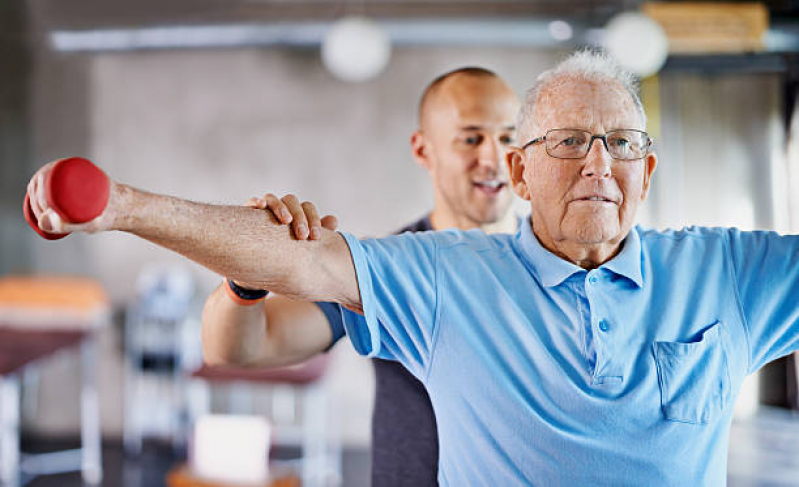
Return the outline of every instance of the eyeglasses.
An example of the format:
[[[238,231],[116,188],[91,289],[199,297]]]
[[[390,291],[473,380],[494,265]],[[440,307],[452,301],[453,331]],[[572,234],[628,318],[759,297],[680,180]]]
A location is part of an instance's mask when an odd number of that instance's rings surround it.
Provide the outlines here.
[[[612,130],[603,135],[594,135],[590,132],[578,129],[553,129],[546,132],[545,136],[536,138],[526,143],[521,149],[525,149],[532,145],[544,142],[547,154],[554,158],[567,159],[580,159],[586,156],[590,150],[594,140],[601,139],[605,148],[613,159],[625,161],[632,161],[644,158],[649,150],[652,140],[646,132],[633,129]]]

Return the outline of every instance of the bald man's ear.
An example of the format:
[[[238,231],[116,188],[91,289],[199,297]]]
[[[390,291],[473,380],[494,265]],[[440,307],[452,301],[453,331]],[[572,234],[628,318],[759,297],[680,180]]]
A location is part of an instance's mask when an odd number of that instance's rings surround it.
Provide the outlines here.
[[[420,130],[416,130],[411,136],[410,142],[411,144],[412,156],[417,163],[429,171],[432,167],[432,162],[430,159],[430,148],[424,135]]]
[[[525,167],[527,163],[524,151],[516,147],[511,147],[505,155],[510,179],[510,183],[515,193],[521,198],[528,201],[530,200],[530,190],[524,178]]]

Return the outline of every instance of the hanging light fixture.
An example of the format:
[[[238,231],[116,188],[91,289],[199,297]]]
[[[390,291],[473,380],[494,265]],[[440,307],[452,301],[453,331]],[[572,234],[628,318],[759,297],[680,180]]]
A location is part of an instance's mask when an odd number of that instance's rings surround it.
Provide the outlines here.
[[[642,78],[655,74],[661,69],[667,58],[669,49],[668,40],[664,31],[658,23],[642,13],[626,12],[613,17],[606,26],[603,44],[606,50],[625,68]]]
[[[375,21],[365,17],[351,16],[335,22],[325,36],[322,45],[322,57],[323,63],[328,70],[339,79],[350,82],[362,82],[373,78],[382,72],[387,65],[391,54],[391,48],[388,36]]]

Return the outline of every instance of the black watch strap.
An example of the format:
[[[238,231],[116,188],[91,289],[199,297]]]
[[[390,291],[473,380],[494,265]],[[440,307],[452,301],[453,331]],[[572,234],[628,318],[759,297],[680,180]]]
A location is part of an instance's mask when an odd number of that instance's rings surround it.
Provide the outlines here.
[[[253,289],[249,289],[238,286],[234,281],[230,279],[226,279],[228,285],[230,289],[235,295],[244,300],[251,301],[259,300],[263,298],[268,294],[268,290]]]

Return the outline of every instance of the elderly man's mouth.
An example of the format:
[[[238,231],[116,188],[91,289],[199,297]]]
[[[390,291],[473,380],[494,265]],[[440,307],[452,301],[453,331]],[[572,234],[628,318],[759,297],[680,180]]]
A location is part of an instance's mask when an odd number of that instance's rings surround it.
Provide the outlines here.
[[[600,195],[587,195],[587,196],[576,198],[571,202],[576,203],[599,204],[611,204],[616,205],[618,204],[616,200],[612,198]]]

